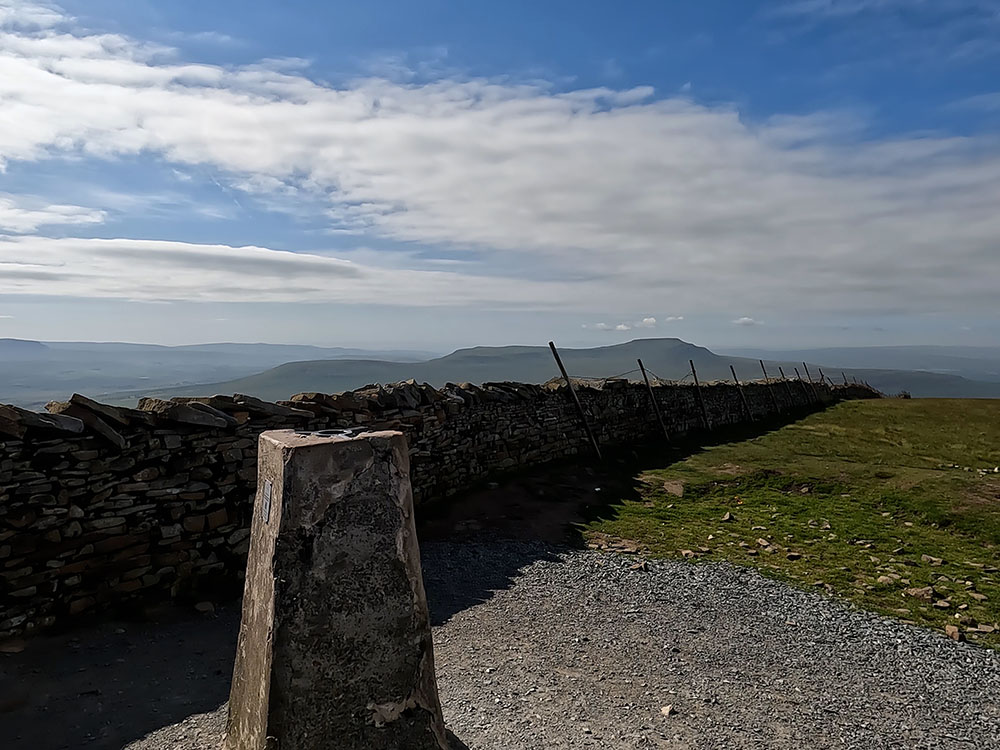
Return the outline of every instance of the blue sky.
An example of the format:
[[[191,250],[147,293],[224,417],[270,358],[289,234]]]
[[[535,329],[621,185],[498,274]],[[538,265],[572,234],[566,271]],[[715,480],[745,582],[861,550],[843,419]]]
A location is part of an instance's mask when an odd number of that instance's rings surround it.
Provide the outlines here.
[[[1000,275],[1000,0],[798,0],[682,3],[456,2],[286,3],[69,1],[58,4],[0,2],[0,337],[182,343],[229,340],[448,350],[470,344],[541,343],[594,346],[641,336],[676,336],[709,346],[931,343],[998,344],[997,290]]]

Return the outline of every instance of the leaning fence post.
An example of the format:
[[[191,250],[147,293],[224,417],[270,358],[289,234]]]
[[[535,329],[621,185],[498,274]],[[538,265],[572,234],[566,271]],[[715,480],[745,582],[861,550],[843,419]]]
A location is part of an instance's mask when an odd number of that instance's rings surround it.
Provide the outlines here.
[[[695,386],[697,400],[699,404],[702,417],[703,425],[706,430],[710,430],[710,423],[699,380],[698,379],[693,360],[689,360],[691,370]]]
[[[781,376],[782,381],[785,387],[786,393],[789,399],[791,407],[794,407],[794,397],[792,392],[791,387],[785,374],[782,367],[779,365],[778,369]]]
[[[769,381],[769,378],[763,360],[759,360],[763,375],[764,375],[765,385],[773,405],[775,413],[780,412],[779,404]]]
[[[303,750],[315,748],[446,750],[448,743],[436,686],[430,621],[423,583],[413,513],[407,441],[401,432],[333,430],[311,433],[283,430],[263,433],[259,438],[257,495],[254,504],[241,620],[223,750]]]
[[[748,419],[751,422],[755,422],[755,419],[742,386],[736,374],[734,366],[730,363],[730,367],[732,375],[742,401],[743,406]]]
[[[821,398],[809,371],[807,364],[803,362],[803,366],[808,379],[809,384],[815,398],[817,402],[821,401]]]
[[[572,399],[576,406],[579,415],[582,421],[586,433],[599,460],[603,460],[599,446],[595,436],[590,426],[581,403],[579,400],[572,382],[562,362],[554,342],[550,341],[549,346],[561,373],[569,389]]]
[[[670,436],[662,416],[659,406],[652,388],[645,368],[641,359],[637,359],[638,364],[646,385],[652,405],[654,411],[664,434],[666,440],[670,443]]]
[[[802,377],[797,367],[793,367],[796,374],[797,380],[799,383],[801,388],[807,404],[809,403],[809,393],[806,387],[805,382]]]

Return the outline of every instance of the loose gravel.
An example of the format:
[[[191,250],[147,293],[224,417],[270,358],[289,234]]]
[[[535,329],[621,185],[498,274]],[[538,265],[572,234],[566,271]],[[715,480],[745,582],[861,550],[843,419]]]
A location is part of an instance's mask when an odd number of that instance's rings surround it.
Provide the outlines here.
[[[566,549],[532,542],[430,543],[423,550],[426,585],[432,608],[438,681],[447,723],[459,746],[477,750],[562,750],[568,748],[905,748],[909,749],[1000,748],[1000,654],[864,612],[815,592],[799,590],[749,570],[722,564],[638,560],[634,557]],[[130,746],[134,750],[217,750],[224,721],[225,707],[164,729]]]

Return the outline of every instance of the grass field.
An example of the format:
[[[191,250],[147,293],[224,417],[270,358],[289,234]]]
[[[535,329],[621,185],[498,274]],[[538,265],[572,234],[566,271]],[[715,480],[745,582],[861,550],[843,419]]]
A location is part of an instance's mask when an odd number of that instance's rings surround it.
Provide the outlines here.
[[[637,498],[622,501],[584,529],[590,540],[626,539],[644,546],[651,555],[730,561],[803,586],[818,587],[868,609],[1000,648],[1000,472],[1000,400],[884,400],[847,402],[752,439],[709,447],[673,464],[640,473]]]

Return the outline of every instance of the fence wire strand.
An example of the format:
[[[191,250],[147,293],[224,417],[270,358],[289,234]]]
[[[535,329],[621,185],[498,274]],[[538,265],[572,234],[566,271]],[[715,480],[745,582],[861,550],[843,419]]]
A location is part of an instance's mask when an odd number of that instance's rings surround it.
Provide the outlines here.
[[[605,382],[622,378],[626,376],[642,372],[638,367],[634,369],[611,376],[590,376],[570,373],[569,377],[574,380],[594,382]],[[670,379],[662,377],[647,367],[646,372],[650,377],[658,383],[682,383],[693,377],[689,371],[679,378]]]

